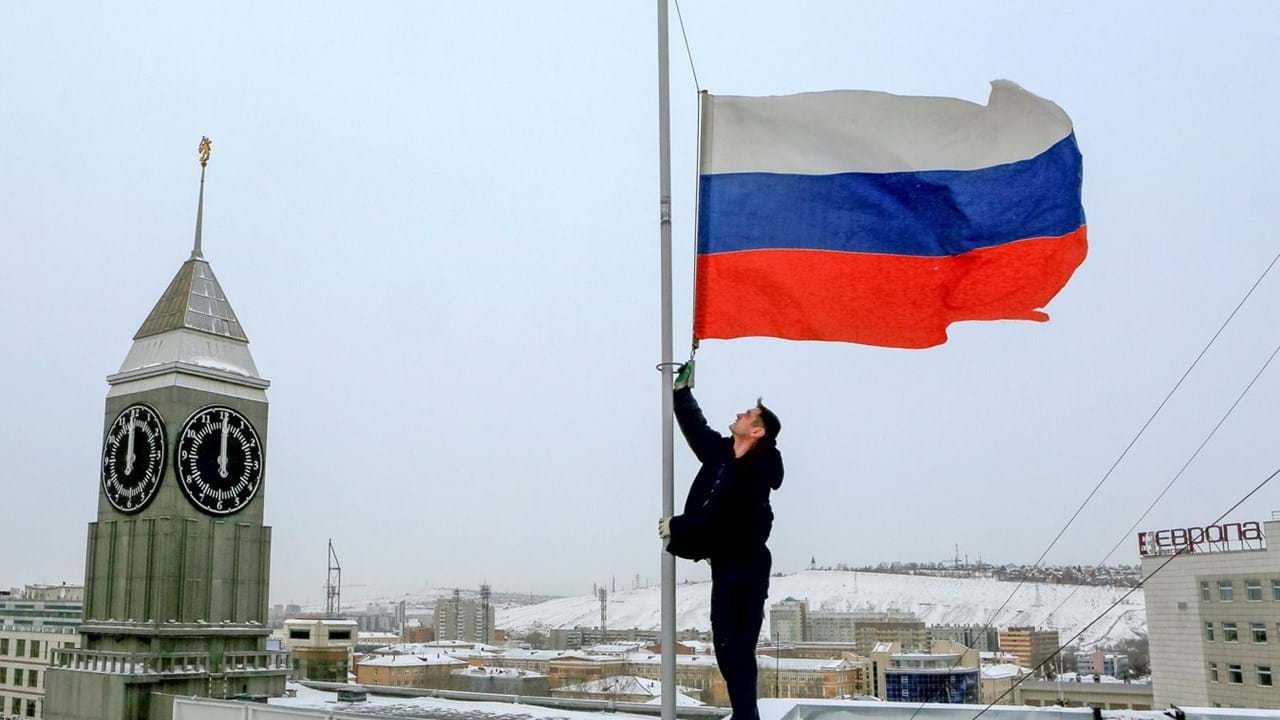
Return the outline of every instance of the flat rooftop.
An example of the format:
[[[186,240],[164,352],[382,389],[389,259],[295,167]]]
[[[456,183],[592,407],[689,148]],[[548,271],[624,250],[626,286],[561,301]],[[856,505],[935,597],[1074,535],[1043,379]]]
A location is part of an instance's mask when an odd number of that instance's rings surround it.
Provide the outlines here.
[[[364,687],[368,692],[367,702],[338,702],[334,684],[310,683],[306,686],[289,684],[296,697],[271,699],[268,704],[196,698],[174,698],[173,720],[302,720],[306,718],[324,719],[344,715],[432,720],[653,720],[660,711],[659,705],[551,698],[518,698],[511,696],[395,688]],[[803,699],[761,699],[760,706],[761,720],[960,720],[971,720],[985,706]],[[1092,714],[1089,708],[994,706],[982,716],[988,720],[1091,720]],[[1184,708],[1187,720],[1280,720],[1280,710]],[[685,719],[718,720],[728,715],[728,708],[678,707],[678,716]],[[1117,710],[1101,713],[1110,720],[1170,720],[1162,712]]]

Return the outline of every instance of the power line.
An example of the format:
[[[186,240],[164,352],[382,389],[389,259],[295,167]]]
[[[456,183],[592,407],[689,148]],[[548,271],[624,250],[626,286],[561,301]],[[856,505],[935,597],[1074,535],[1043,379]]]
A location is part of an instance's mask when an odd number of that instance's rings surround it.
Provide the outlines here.
[[[977,638],[985,637],[986,633],[1032,574],[1038,569],[1045,558],[1109,478],[1205,355],[1256,289],[1280,260],[1280,254],[1277,254],[1233,309],[1169,391],[1079,506],[1032,566],[1019,580],[1009,595],[984,624],[982,629],[972,642],[977,643]],[[909,720],[914,720],[926,703],[922,703],[913,713]],[[954,669],[963,657],[964,653],[950,669]],[[965,651],[974,649],[971,644]]]
[[[1143,587],[1147,581],[1164,569],[1167,565],[1192,547],[1189,540],[1136,585],[1109,606],[1105,610],[1083,627],[1065,643],[1028,673],[1018,678],[1009,688],[969,720],[977,720],[988,710],[998,703],[1029,677],[1033,675],[1059,654],[1091,627],[1098,622],[1135,592]],[[1280,473],[1279,467],[1257,485],[1207,526],[1217,525],[1227,516],[1265,486]]]
[[[1121,535],[1115,544],[1094,569],[1096,571],[1104,566],[1106,562],[1123,543],[1131,536],[1133,532],[1181,477],[1226,421],[1280,352],[1280,345],[1277,345],[1270,355],[1229,408],[1179,470],[1125,533]],[[1083,586],[1077,585],[1045,618],[1040,624],[1046,624]]]

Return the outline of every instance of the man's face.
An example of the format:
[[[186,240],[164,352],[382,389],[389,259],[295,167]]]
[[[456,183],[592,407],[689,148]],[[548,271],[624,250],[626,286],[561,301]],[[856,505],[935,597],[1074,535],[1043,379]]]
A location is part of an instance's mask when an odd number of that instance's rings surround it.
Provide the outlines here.
[[[739,437],[762,437],[765,429],[758,424],[758,420],[761,410],[757,407],[753,407],[745,411],[736,415],[735,421],[731,424],[729,429],[734,436]]]

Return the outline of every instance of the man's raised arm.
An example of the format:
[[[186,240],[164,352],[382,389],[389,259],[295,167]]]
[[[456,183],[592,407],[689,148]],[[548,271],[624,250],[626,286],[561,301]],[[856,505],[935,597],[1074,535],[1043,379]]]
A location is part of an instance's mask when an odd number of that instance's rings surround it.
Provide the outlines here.
[[[674,413],[683,435],[691,449],[700,461],[705,462],[714,457],[719,450],[723,437],[709,426],[686,381],[687,375],[683,369],[676,380],[674,394]]]

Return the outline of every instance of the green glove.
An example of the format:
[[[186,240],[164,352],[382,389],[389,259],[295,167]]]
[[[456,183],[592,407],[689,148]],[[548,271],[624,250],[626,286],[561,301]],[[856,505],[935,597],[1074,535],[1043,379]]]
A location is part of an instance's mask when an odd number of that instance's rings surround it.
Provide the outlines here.
[[[676,390],[690,389],[694,387],[694,361],[691,360],[680,366],[674,380],[673,389]]]

